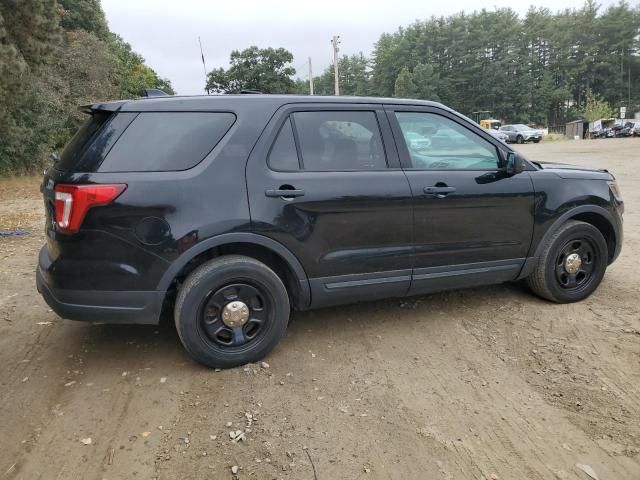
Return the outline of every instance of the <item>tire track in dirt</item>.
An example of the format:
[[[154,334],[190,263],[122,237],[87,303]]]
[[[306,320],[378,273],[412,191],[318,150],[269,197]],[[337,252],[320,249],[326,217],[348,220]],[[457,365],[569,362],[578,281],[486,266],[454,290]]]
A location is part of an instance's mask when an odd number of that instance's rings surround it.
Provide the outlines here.
[[[503,479],[586,480],[574,463],[591,464],[602,480],[637,480],[640,476],[639,430],[640,334],[639,279],[632,261],[640,247],[640,183],[635,166],[624,160],[640,147],[640,140],[527,146],[522,148],[551,160],[597,164],[617,173],[627,203],[625,248],[619,261],[611,268],[596,295],[580,304],[557,306],[538,300],[517,285],[488,287],[399,301],[392,300],[296,314],[283,344],[268,357],[269,369],[256,365],[220,372],[203,369],[187,359],[172,328],[122,327],[57,321],[35,292],[33,271],[42,234],[0,242],[0,291],[21,294],[0,307],[4,318],[0,320],[0,425],[0,478],[42,479],[231,478],[231,465],[240,466],[239,478],[313,478],[314,466],[319,478],[489,480],[492,473]],[[0,212],[22,215],[34,232],[41,231],[40,201],[28,199]],[[248,428],[245,440],[233,444],[228,431]],[[51,326],[36,326],[36,322],[54,320]],[[92,444],[84,446],[79,439],[92,437]]]

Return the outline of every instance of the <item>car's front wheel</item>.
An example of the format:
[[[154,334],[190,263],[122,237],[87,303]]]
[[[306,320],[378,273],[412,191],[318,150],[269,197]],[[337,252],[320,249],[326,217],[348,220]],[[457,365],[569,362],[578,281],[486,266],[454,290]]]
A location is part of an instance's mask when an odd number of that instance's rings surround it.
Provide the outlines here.
[[[568,303],[580,301],[589,296],[599,285],[605,273],[608,262],[608,251],[606,242],[601,232],[593,225],[583,222],[570,220],[563,225],[547,240],[535,270],[527,279],[528,285],[537,295],[557,303]]]
[[[519,144],[523,144],[524,142],[524,137],[520,135],[518,135],[516,139],[516,143]]]
[[[175,323],[180,338],[186,350],[197,361],[210,367],[229,368],[260,360],[276,346],[285,334],[290,312],[289,298],[285,286],[276,273],[264,264],[252,258],[238,255],[230,255],[214,259],[200,266],[189,275],[179,291],[175,306]]]

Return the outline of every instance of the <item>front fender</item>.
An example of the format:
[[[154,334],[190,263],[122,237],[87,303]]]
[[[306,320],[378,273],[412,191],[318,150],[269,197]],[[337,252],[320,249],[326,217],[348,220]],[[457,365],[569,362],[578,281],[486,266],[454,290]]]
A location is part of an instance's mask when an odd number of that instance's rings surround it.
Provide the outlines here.
[[[583,205],[571,209],[565,212],[553,222],[543,235],[535,248],[532,256],[539,257],[547,241],[560,226],[570,219],[585,213],[592,213],[603,217],[613,229],[616,239],[616,244],[619,244],[620,232],[621,228],[610,212],[603,208],[595,205]]]
[[[615,236],[615,250],[612,255],[611,262],[615,260],[619,254],[621,249],[623,235],[622,230],[621,217],[617,218],[604,208],[596,205],[582,205],[570,209],[566,211],[553,221],[553,222],[546,230],[537,243],[531,245],[529,254],[520,274],[517,279],[524,278],[531,274],[537,265],[540,256],[548,240],[564,223],[573,218],[586,214],[592,214],[597,215],[609,224],[613,231]]]

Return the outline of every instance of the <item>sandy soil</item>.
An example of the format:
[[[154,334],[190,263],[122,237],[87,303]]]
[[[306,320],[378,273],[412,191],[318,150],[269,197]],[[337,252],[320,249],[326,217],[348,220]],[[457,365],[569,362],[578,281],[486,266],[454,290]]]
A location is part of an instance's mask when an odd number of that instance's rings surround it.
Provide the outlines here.
[[[173,327],[110,326],[61,320],[49,310],[34,288],[36,253],[43,241],[38,179],[0,181],[0,228],[30,228],[30,236],[0,239],[0,479],[231,479],[234,465],[239,479],[590,479],[576,464],[588,465],[600,480],[640,480],[640,275],[634,261],[640,254],[640,139],[582,141],[520,146],[528,157],[607,167],[618,176],[626,202],[625,244],[621,258],[609,270],[599,290],[586,301],[572,305],[554,305],[531,296],[521,284],[507,284],[397,301],[387,301],[295,314],[284,342],[268,357],[269,368],[258,365],[218,372],[195,365],[184,353]],[[245,431],[245,439],[233,444],[229,432]]]

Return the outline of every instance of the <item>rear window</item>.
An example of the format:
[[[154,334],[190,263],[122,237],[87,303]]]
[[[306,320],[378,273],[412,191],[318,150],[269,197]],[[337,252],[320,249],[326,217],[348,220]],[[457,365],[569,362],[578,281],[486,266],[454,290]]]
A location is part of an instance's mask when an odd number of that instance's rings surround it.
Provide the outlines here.
[[[303,166],[305,170],[317,171],[382,170],[387,168],[386,159],[380,132],[375,113],[371,111],[314,111],[310,112],[297,112],[293,114],[294,124],[298,135]]]
[[[99,169],[100,172],[176,171],[189,169],[202,161],[224,136],[235,121],[236,115],[229,113],[179,112],[148,112],[138,114],[111,149]]]
[[[87,119],[65,147],[60,156],[60,160],[56,165],[57,169],[64,171],[76,170],[76,168],[83,156],[87,147],[100,129],[107,121],[111,115],[109,112],[95,112]]]

